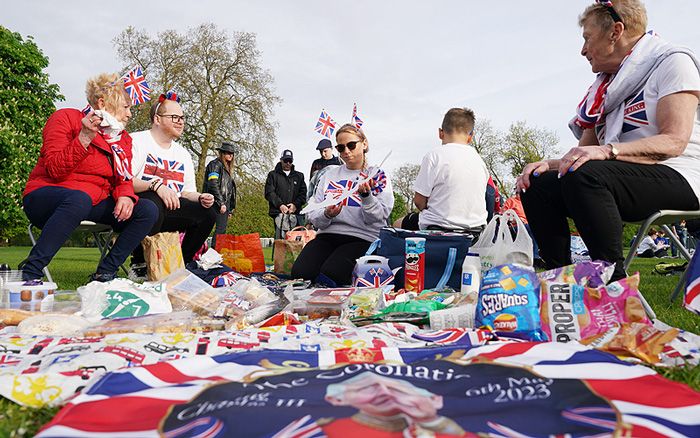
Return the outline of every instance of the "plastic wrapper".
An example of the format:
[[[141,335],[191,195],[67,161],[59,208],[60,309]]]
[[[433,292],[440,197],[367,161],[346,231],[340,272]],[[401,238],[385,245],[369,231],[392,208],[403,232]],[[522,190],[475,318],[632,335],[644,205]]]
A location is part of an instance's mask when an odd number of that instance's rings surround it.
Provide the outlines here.
[[[607,284],[613,274],[614,268],[614,264],[606,261],[588,261],[537,273],[539,280],[566,282],[567,283],[596,288]]]
[[[41,312],[49,312],[67,314],[71,314],[79,312],[82,307],[82,303],[80,295],[75,291],[58,291],[54,294],[52,294],[44,298],[41,303]]]
[[[430,312],[429,316],[430,324],[430,328],[434,330],[440,330],[454,328],[474,328],[476,308],[476,304],[464,304],[462,305],[443,309]]]
[[[660,355],[666,345],[675,339],[679,333],[679,329],[660,330],[650,325],[641,323],[625,323],[620,326],[614,327],[603,333],[581,340],[581,344],[586,345],[609,352],[621,357],[635,357],[651,364],[656,364],[660,362]]]
[[[266,287],[262,285],[255,279],[248,280],[241,280],[228,289],[234,292],[235,294],[249,302],[253,308],[275,301],[279,298]]]
[[[542,305],[540,311],[543,329],[552,341],[565,342],[583,339],[601,334],[623,323],[636,322],[650,324],[638,292],[639,274],[597,288],[588,288],[575,284],[569,283],[570,279],[563,276],[563,280],[548,280],[542,281],[542,293],[541,297]]]
[[[91,320],[98,320],[102,318],[110,318],[133,317],[159,313],[168,313],[172,311],[172,306],[162,283],[148,283],[140,284],[124,279],[119,278],[103,283],[94,281],[78,288],[82,303],[81,316]]]
[[[547,337],[543,331],[541,325],[539,304],[540,282],[532,268],[511,264],[506,264],[495,267],[487,271],[483,278],[476,309],[475,327],[487,326],[498,332],[506,332],[510,335],[534,341],[546,341]]]
[[[104,336],[109,334],[132,333],[163,333],[206,332],[220,330],[224,329],[224,321],[212,318],[201,317],[190,311],[180,311],[164,314],[159,314],[140,317],[117,319],[104,321],[89,327],[83,330],[83,336],[90,337],[95,337]]]
[[[163,281],[170,301],[174,311],[191,310],[198,314],[206,316],[211,316],[216,313],[225,294],[220,290],[214,288],[194,274],[184,268],[173,273]]]
[[[383,309],[383,301],[382,296],[384,292],[384,288],[362,288],[350,296],[349,311],[349,318],[366,317],[376,314]],[[392,286],[389,286],[389,290],[391,290]]]
[[[326,289],[315,289],[309,294],[303,307],[294,307],[295,312],[301,315],[305,315],[310,319],[318,319],[341,318],[349,303],[350,296],[354,294],[357,290],[356,288],[330,288]]]
[[[43,335],[72,336],[80,333],[91,324],[87,319],[75,315],[54,314],[40,314],[25,319],[18,324],[17,329],[17,333],[28,335]]]
[[[241,330],[252,326],[262,322],[284,309],[287,300],[278,300],[256,307],[237,317],[229,319],[225,324],[226,330]]]

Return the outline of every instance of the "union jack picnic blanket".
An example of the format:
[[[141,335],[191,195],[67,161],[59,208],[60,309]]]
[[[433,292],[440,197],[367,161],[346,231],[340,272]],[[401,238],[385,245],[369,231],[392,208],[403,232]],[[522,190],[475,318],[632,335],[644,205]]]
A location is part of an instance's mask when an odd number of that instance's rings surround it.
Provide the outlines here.
[[[63,404],[79,390],[110,371],[190,357],[201,358],[239,351],[270,349],[293,351],[322,351],[319,356],[330,362],[340,361],[347,356],[360,354],[364,351],[380,351],[386,348],[413,348],[448,345],[467,347],[483,344],[495,337],[488,331],[471,329],[421,330],[410,324],[376,324],[361,328],[352,328],[339,325],[309,323],[301,325],[255,328],[232,332],[220,331],[205,333],[167,333],[147,334],[127,333],[90,337],[31,336],[0,331],[0,395],[22,405],[34,407]]]
[[[577,344],[516,342],[473,346],[452,345],[443,347],[407,349],[390,347],[362,350],[351,356],[339,357],[327,351],[253,351],[208,357],[193,357],[111,372],[71,400],[37,436],[121,437],[244,436],[289,437],[382,436],[390,437],[425,436],[474,436],[507,437],[553,436],[572,437],[595,436],[700,436],[700,395],[686,386],[666,380],[647,367],[625,363],[608,354]]]

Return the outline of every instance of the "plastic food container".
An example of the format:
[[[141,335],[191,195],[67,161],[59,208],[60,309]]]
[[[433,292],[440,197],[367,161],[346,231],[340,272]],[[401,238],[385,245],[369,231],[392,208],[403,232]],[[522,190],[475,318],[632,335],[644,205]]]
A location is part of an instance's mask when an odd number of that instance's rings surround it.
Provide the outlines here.
[[[41,311],[41,301],[46,297],[55,293],[57,286],[54,282],[45,282],[39,285],[25,285],[24,282],[8,282],[5,286],[9,293],[9,307],[12,308],[33,311]]]

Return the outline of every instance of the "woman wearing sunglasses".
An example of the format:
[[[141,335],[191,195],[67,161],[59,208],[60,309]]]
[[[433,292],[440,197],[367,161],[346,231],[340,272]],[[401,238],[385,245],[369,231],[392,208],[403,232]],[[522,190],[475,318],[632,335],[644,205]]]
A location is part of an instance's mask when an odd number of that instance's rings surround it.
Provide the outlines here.
[[[338,166],[328,166],[328,170],[323,174],[314,193],[315,202],[322,202],[328,194],[340,195],[349,188],[354,194],[342,202],[307,214],[307,218],[318,230],[316,238],[305,246],[292,268],[292,277],[302,278],[330,286],[349,285],[351,281],[351,274],[357,258],[365,254],[372,241],[378,238],[380,229],[385,226],[394,204],[394,198],[391,183],[385,173],[380,169],[368,169],[366,157],[368,150],[368,141],[362,130],[350,124],[345,124],[336,133],[336,148],[345,164]],[[370,174],[375,175],[367,182],[361,182]]]

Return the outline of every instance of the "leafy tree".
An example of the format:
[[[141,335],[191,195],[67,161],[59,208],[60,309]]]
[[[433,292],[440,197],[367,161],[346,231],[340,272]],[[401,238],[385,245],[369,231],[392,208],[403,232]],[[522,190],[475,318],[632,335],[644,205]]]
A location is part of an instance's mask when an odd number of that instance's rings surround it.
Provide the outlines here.
[[[559,139],[555,133],[545,129],[527,126],[526,122],[522,121],[518,121],[510,126],[509,132],[505,135],[504,140],[503,159],[509,164],[511,172],[511,176],[516,177],[521,173],[525,165],[529,163],[549,158],[558,152],[556,148]]]
[[[249,182],[252,186],[266,175],[276,156],[276,124],[272,119],[273,107],[281,101],[273,92],[273,77],[260,67],[260,53],[257,48],[255,34],[244,32],[228,33],[209,23],[184,31],[168,30],[152,35],[129,26],[113,40],[119,56],[128,66],[138,64],[142,66],[155,95],[171,89],[180,94],[187,121],[185,131],[179,142],[192,153],[195,163],[198,187],[202,183],[207,155],[214,156],[214,149],[223,139],[236,144],[236,180]],[[130,130],[147,129],[150,124],[147,114],[150,105],[142,105],[137,111]]]
[[[421,165],[409,163],[404,163],[394,171],[391,182],[395,191],[399,196],[395,196],[395,205],[394,210],[397,210],[398,204],[403,203],[402,211],[404,215],[413,210],[413,205],[412,205],[414,194],[413,186],[418,174]]]
[[[403,217],[410,212],[406,208],[407,203],[403,195],[395,191],[394,196],[395,200],[394,207],[389,217],[389,225],[391,225],[398,219]]]
[[[274,237],[274,228],[273,221],[268,214],[268,203],[264,197],[264,182],[253,180],[245,180],[236,186],[238,193],[236,210],[230,218],[227,229],[228,233],[237,235],[258,232],[263,237]]]
[[[49,83],[49,75],[43,71],[50,62],[30,37],[25,39],[19,34],[0,26],[0,104],[0,239],[6,239],[23,232],[27,224],[27,220],[22,210],[22,192],[30,172],[36,163],[42,143],[42,129],[47,119],[55,109],[54,101],[63,100],[58,85]]]

